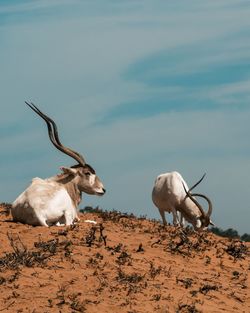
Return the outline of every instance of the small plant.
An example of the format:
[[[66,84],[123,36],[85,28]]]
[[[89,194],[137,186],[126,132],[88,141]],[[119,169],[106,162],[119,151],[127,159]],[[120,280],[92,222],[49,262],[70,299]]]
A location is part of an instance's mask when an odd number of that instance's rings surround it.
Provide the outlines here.
[[[193,279],[189,278],[183,279],[176,278],[177,285],[179,282],[183,284],[186,289],[190,288],[191,287],[193,283]]]
[[[235,260],[243,258],[249,253],[248,250],[247,246],[243,243],[239,241],[232,241],[232,242],[225,250],[229,255],[233,256]]]
[[[84,303],[80,302],[78,299],[79,294],[75,293],[71,295],[69,295],[70,302],[71,300],[70,307],[70,308],[78,312],[86,312],[86,309]]]
[[[207,284],[199,288],[199,292],[203,293],[201,294],[207,294],[209,291],[214,290],[212,291],[217,291],[219,289],[218,286],[214,285],[211,285]]]
[[[143,249],[142,243],[140,243],[138,249],[136,251],[137,253],[142,252],[144,252],[144,247]]]
[[[87,266],[88,265],[92,267],[97,267],[98,266],[98,262],[96,258],[90,257],[87,262]]]
[[[205,256],[205,265],[207,265],[211,264],[211,257],[207,256]]]
[[[240,275],[241,274],[237,271],[233,271],[232,274],[233,275],[233,279],[239,279]]]
[[[103,240],[105,247],[107,244],[107,235],[104,235],[103,233],[104,229],[103,224],[100,224],[100,229],[99,227],[100,233],[99,242],[102,242]]]
[[[19,268],[21,266],[32,267],[35,265],[39,264],[43,264],[44,262],[51,254],[47,254],[42,252],[43,251],[29,251],[25,245],[24,245],[19,236],[18,235],[15,239],[11,234],[8,233],[8,238],[13,251],[12,253],[6,253],[4,257],[0,258],[0,268],[4,268],[15,269]]]
[[[39,242],[35,242],[34,245],[37,249],[38,248],[44,252],[50,252],[51,254],[55,254],[57,251],[58,246],[59,242],[59,240],[57,239],[52,239],[54,240],[50,240],[46,242],[42,241],[39,240]]]
[[[179,303],[178,306],[178,307],[176,311],[176,313],[198,313],[202,312],[198,310],[195,306],[195,304],[190,304],[192,305],[187,304],[183,304]]]
[[[128,274],[124,273],[121,269],[119,269],[117,278],[116,278],[119,282],[124,283],[129,283],[136,284],[143,280],[144,276],[145,275],[141,275],[136,273]]]
[[[57,299],[61,300],[59,302],[58,304],[57,302],[57,306],[60,306],[65,304],[66,303],[65,294],[67,289],[66,285],[60,285],[57,292]]]
[[[40,249],[43,252],[48,252],[52,255],[53,255],[60,251],[64,251],[64,253],[67,258],[68,255],[69,257],[72,252],[72,242],[68,240],[66,240],[59,242],[58,238],[52,240],[50,240],[46,242],[42,241],[36,242],[34,244],[35,247]]]
[[[85,238],[85,242],[88,247],[91,247],[94,242],[96,238],[95,234],[97,229],[97,227],[96,226],[92,226],[92,227],[89,232]]]
[[[4,284],[6,281],[6,279],[5,278],[0,276],[0,285]]]
[[[149,274],[152,279],[156,279],[154,278],[161,273],[162,269],[162,268],[161,266],[157,267],[154,266],[153,262],[150,262],[150,267]]]
[[[0,215],[4,215],[8,216],[10,213],[12,206],[12,204],[8,203],[0,203],[0,207],[1,211],[0,210]]]
[[[96,240],[100,243],[103,242],[106,247],[107,243],[107,236],[103,234],[104,228],[102,224],[100,224],[99,227],[93,225],[89,232],[85,238],[85,242],[88,247],[91,247],[94,243]],[[100,233],[98,240],[96,237],[96,233],[98,229]]]
[[[118,257],[117,256],[116,263],[118,263],[120,265],[125,265],[127,262],[130,266],[132,260],[131,256],[126,251],[122,251]]]
[[[109,251],[112,251],[112,255],[113,254],[121,252],[123,248],[123,244],[121,243],[119,243],[119,244],[113,247],[108,246],[105,248]]]
[[[155,294],[154,296],[153,294],[152,301],[160,301],[161,297],[161,294]]]

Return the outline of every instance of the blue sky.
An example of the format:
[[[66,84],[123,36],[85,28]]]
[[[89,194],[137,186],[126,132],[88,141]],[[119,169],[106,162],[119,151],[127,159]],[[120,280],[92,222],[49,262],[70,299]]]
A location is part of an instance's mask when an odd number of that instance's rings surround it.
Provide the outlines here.
[[[95,169],[105,184],[108,193],[102,198],[85,196],[80,206],[98,205],[105,209],[115,209],[155,218],[161,218],[150,198],[155,177],[160,173],[178,170],[190,186],[206,171],[207,177],[197,190],[210,196],[214,204],[213,219],[217,226],[224,228],[233,227],[241,233],[249,232],[250,206],[248,199],[249,188],[250,150],[249,138],[250,130],[250,2],[245,0],[179,1],[99,1],[59,0],[7,1],[0,0],[0,103],[1,107],[0,124],[1,151],[0,156],[0,198],[2,202],[11,202],[24,190],[34,176],[49,177],[58,173],[61,165],[72,165],[72,160],[54,149],[48,139],[45,126],[24,103],[25,99],[32,101],[57,122],[63,143],[80,152]],[[172,217],[167,214],[167,219],[172,222]]]

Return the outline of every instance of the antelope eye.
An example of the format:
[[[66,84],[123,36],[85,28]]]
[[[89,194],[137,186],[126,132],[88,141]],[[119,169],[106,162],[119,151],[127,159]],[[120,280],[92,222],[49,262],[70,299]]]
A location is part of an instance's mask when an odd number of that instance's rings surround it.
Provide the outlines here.
[[[86,172],[85,174],[88,178],[91,174],[90,172]]]

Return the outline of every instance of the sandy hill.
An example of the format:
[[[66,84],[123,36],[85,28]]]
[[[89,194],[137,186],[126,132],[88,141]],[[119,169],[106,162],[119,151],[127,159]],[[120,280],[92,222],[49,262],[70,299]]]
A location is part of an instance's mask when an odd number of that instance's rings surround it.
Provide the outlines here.
[[[71,227],[34,227],[11,222],[10,216],[0,215],[0,312],[31,312],[35,313],[58,312],[71,312],[134,313],[201,312],[250,312],[249,277],[250,263],[248,243],[218,237],[209,232],[196,233],[189,229],[182,229],[169,226],[164,228],[159,222],[113,212],[80,213],[81,222]],[[84,220],[95,220],[99,224],[88,223]]]

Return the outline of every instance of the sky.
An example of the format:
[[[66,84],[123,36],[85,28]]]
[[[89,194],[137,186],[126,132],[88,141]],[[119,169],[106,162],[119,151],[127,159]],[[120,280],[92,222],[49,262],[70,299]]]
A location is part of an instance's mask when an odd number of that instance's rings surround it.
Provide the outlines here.
[[[107,193],[102,197],[84,195],[80,207],[91,206],[109,210],[113,209],[159,219],[159,212],[152,202],[151,194],[155,178],[161,173],[179,171],[190,187],[206,172],[206,177],[196,190],[209,196],[213,203],[212,221],[222,229],[233,228],[242,234],[250,231],[250,203],[248,198],[250,185],[250,68],[250,0],[212,0],[208,1],[188,0],[132,0],[31,0],[0,0],[0,144],[0,202],[12,202],[30,183],[33,177],[45,178],[58,174],[61,166],[70,166],[75,164],[74,160],[56,150],[49,140],[45,123],[26,106],[24,101],[31,101],[56,121],[63,144],[81,153],[104,183]],[[172,222],[172,216],[166,212],[167,221]]]

